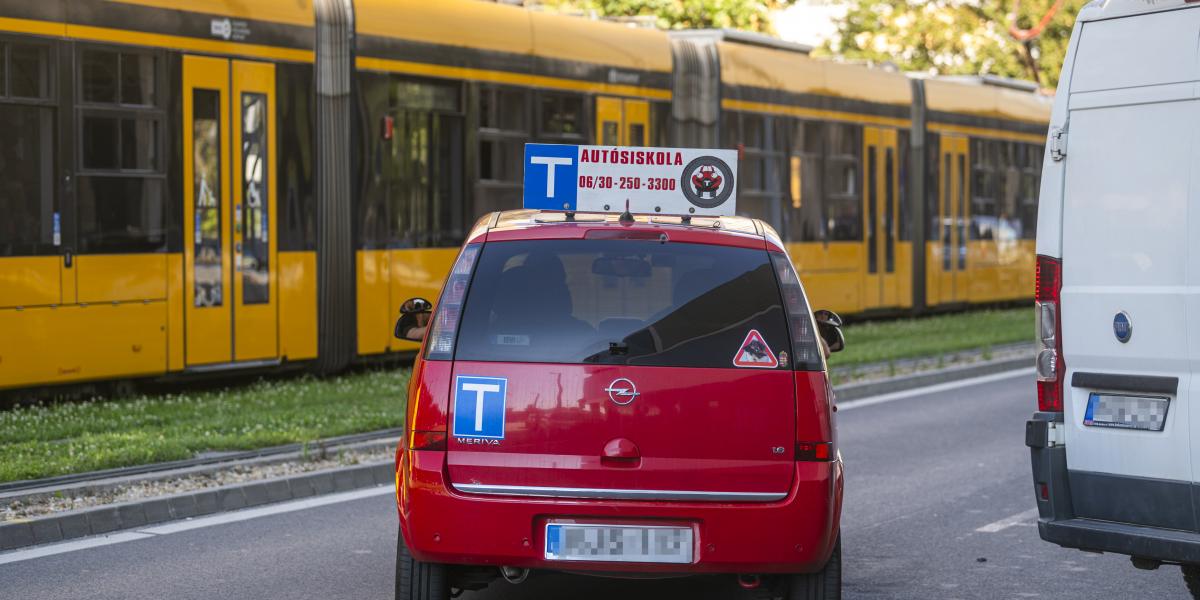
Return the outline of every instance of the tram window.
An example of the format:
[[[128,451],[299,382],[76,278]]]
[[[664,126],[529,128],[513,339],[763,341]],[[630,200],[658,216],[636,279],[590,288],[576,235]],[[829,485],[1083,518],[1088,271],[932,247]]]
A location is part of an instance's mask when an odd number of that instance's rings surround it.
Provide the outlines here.
[[[0,139],[0,173],[5,174],[0,180],[0,244],[0,256],[44,254],[51,253],[55,244],[54,233],[55,213],[53,182],[53,112],[50,108],[0,104],[0,127],[5,133]]]
[[[826,240],[822,198],[823,148],[823,137],[822,124],[818,122],[794,121],[792,127],[791,148],[792,154],[789,159],[789,192],[791,212],[788,222],[787,235],[789,241],[806,242]]]
[[[484,87],[479,90],[478,173],[472,219],[492,211],[520,208],[520,192],[523,170],[523,145],[533,138],[530,119],[531,93],[523,89],[500,87]]]
[[[11,44],[8,49],[9,95],[14,97],[40,99],[49,97],[50,93],[49,86],[50,79],[48,69],[48,48],[43,46],[23,44]]]
[[[461,88],[460,84],[443,84],[426,81],[400,80],[392,80],[388,86],[391,106],[405,109],[452,112],[456,113],[461,112],[460,98]]]
[[[973,240],[995,240],[996,219],[995,208],[999,184],[998,167],[1001,161],[1002,145],[996,141],[974,139],[971,143],[972,157],[971,198],[969,238]]]
[[[82,119],[82,148],[83,168],[91,170],[107,170],[154,171],[158,169],[158,159],[159,121],[151,118],[122,118],[100,113],[96,114],[85,114]]]
[[[587,130],[585,125],[586,117],[584,110],[584,96],[546,93],[541,97],[539,135],[543,138],[549,138],[580,141],[584,139]]]
[[[1021,190],[1018,201],[1017,217],[1020,228],[1019,235],[1020,239],[1032,240],[1036,238],[1036,231],[1038,203],[1043,155],[1044,150],[1040,145],[1022,144],[1025,149],[1024,160],[1021,164]]]
[[[913,231],[910,182],[911,170],[911,159],[910,134],[908,130],[901,130],[898,135],[898,147],[899,189],[897,221],[899,240],[904,241],[911,241]]]
[[[935,242],[940,239],[942,226],[941,215],[941,207],[939,201],[943,183],[940,176],[942,169],[942,163],[940,151],[940,138],[938,134],[930,132],[926,134],[926,155],[925,210],[927,225],[925,234],[927,242]]]
[[[314,250],[316,246],[315,203],[313,192],[313,137],[314,126],[312,82],[312,65],[277,63],[276,68],[276,91],[277,123],[287,125],[276,128],[277,172],[279,203],[277,211],[278,250],[285,251]]]
[[[87,50],[82,53],[81,86],[83,100],[88,102],[118,104],[118,85],[119,61],[117,52],[94,50]]]
[[[224,302],[223,285],[223,229],[221,225],[223,203],[220,149],[223,142],[220,127],[220,94],[217,90],[193,89],[193,121],[189,125],[193,132],[193,144],[187,153],[193,162],[192,202],[194,207],[195,229],[193,253],[195,265],[193,300],[195,307],[223,306]]]
[[[150,55],[123,53],[120,56],[120,66],[121,104],[153,106],[156,102],[155,95],[155,58]]]
[[[495,181],[520,182],[522,177],[523,167],[523,141],[517,140],[482,140],[480,144],[480,179]]]
[[[0,41],[0,97],[7,96],[7,61],[8,45]]]
[[[270,301],[270,286],[269,217],[267,200],[269,193],[266,171],[268,162],[267,149],[267,105],[266,96],[262,94],[243,93],[241,103],[241,175],[243,216],[241,220],[242,226],[243,251],[239,268],[242,274],[243,300],[244,304],[264,304]]]
[[[826,129],[825,217],[827,237],[832,241],[862,241],[862,214],[860,182],[861,144],[861,129],[854,125],[830,123]]]
[[[79,240],[81,253],[94,253],[154,252],[164,249],[166,241],[163,195],[163,180],[158,178],[98,176],[87,175],[78,177],[78,194]]]
[[[998,188],[996,198],[996,215],[997,219],[996,240],[1011,241],[1020,237],[1021,229],[1019,218],[1018,198],[1021,190],[1021,166],[1024,162],[1025,144],[1008,142],[1001,144],[1002,150],[997,168]]]
[[[486,88],[481,90],[480,97],[480,128],[490,129],[527,132],[529,128],[529,93],[525,90],[506,88]]]

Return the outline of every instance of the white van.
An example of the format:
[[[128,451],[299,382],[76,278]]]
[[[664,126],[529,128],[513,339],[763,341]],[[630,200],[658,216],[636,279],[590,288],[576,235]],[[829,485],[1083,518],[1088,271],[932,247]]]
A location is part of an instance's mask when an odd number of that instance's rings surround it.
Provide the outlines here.
[[[1130,555],[1137,568],[1153,569],[1163,564],[1180,564],[1193,596],[1200,599],[1200,409],[1191,407],[1200,397],[1200,263],[1200,5],[1187,0],[1111,0],[1091,2],[1079,14],[1057,92],[1043,174],[1037,237],[1038,385],[1039,411],[1027,425],[1042,539],[1067,547]]]

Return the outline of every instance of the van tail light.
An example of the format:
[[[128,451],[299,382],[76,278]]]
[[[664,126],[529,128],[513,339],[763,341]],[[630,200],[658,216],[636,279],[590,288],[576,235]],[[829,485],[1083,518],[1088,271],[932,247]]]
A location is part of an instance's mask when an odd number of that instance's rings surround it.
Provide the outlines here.
[[[1035,300],[1037,347],[1036,369],[1039,410],[1045,412],[1062,412],[1064,404],[1064,368],[1061,335],[1061,311],[1062,265],[1061,260],[1039,255],[1037,259]]]
[[[457,331],[473,268],[480,249],[480,244],[473,244],[465,247],[456,261],[446,281],[435,313],[432,320],[432,327],[428,337],[425,360],[452,360],[455,344]]]

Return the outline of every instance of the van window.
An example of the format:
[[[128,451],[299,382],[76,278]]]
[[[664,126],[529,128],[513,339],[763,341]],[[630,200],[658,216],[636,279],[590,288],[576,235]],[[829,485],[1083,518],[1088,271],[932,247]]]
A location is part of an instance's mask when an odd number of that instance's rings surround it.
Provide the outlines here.
[[[455,356],[456,360],[724,368],[734,368],[733,361],[751,330],[758,330],[774,355],[789,348],[787,328],[778,285],[767,253],[763,250],[639,240],[538,240],[486,243],[467,296]]]

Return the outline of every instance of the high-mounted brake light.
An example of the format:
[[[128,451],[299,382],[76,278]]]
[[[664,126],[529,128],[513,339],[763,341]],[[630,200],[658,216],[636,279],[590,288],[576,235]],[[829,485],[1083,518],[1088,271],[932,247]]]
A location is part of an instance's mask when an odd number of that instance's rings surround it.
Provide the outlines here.
[[[425,359],[430,360],[452,360],[458,325],[472,271],[480,248],[477,243],[465,247],[459,256],[445,284],[440,301],[433,319]]]
[[[1061,260],[1039,255],[1037,259],[1035,300],[1037,347],[1036,367],[1039,410],[1045,412],[1062,412],[1064,396],[1063,373],[1064,367],[1061,340],[1061,311],[1062,265]]]

